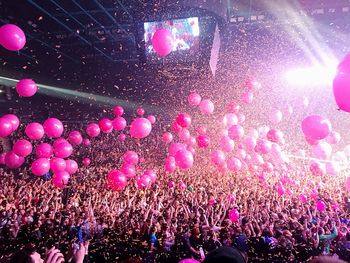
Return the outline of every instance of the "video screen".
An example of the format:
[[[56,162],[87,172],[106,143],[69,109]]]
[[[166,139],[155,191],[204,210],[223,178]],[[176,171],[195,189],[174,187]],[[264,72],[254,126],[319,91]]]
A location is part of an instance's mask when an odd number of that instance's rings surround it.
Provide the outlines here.
[[[152,43],[152,37],[156,31],[162,28],[167,29],[172,32],[175,43],[174,42],[173,51],[168,56],[169,59],[182,60],[191,60],[196,54],[199,50],[199,22],[198,17],[190,17],[190,18],[170,20],[166,21],[156,22],[148,22],[144,23],[144,35],[146,58],[153,61],[162,60],[156,53],[153,48]]]

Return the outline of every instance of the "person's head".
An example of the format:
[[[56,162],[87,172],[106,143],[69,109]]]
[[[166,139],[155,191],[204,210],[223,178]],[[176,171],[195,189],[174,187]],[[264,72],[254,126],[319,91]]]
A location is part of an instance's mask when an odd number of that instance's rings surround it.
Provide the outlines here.
[[[31,245],[27,245],[25,248],[18,252],[13,255],[10,261],[10,263],[43,263],[43,258],[42,260],[40,254],[36,252],[36,249],[34,245],[30,244]]]
[[[232,247],[223,246],[221,247],[216,249],[210,252],[207,256],[204,261],[204,263],[214,263],[218,262],[223,263],[244,263],[247,261],[246,260],[241,253],[237,249]]]

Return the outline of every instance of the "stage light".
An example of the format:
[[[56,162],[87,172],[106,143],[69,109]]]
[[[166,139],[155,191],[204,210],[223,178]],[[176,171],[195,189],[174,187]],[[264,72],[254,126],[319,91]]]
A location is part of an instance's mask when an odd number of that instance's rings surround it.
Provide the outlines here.
[[[312,85],[312,86],[319,85],[330,85],[332,82],[336,74],[336,65],[332,66],[324,66],[304,67],[291,69],[285,72],[284,77],[289,84],[301,86]]]

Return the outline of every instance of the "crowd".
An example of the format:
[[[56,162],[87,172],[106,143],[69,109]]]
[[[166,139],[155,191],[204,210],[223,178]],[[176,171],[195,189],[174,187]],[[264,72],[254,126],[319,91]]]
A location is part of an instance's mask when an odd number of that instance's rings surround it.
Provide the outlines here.
[[[89,242],[84,261],[95,262],[133,262],[176,262],[185,258],[193,258],[199,260],[210,251],[221,246],[235,246],[249,262],[305,262],[318,254],[335,255],[345,260],[350,261],[350,233],[349,214],[350,204],[347,193],[339,187],[340,181],[338,177],[328,177],[318,178],[306,173],[300,179],[300,173],[291,171],[283,175],[287,193],[281,196],[276,192],[275,183],[282,178],[276,173],[267,174],[263,177],[246,172],[222,174],[208,164],[197,165],[186,173],[179,171],[169,175],[159,168],[157,181],[149,188],[139,190],[136,184],[130,183],[125,190],[119,192],[113,191],[107,187],[106,176],[114,165],[110,158],[117,160],[123,153],[115,150],[103,155],[99,154],[109,150],[91,146],[89,153],[94,162],[88,167],[80,167],[78,174],[72,176],[68,185],[64,190],[53,187],[50,178],[34,178],[26,167],[16,172],[1,167],[0,210],[0,253],[3,261],[30,244],[42,255],[52,247],[58,247],[67,260],[70,252]],[[240,221],[232,223],[228,216],[228,211],[235,207],[240,213]],[[298,196],[301,192],[305,193],[306,189],[318,194],[309,196],[307,201],[301,201]],[[322,212],[317,209],[316,204],[317,200],[323,200],[327,208]],[[105,141],[111,139],[107,137],[93,143],[113,146]],[[180,183],[186,183],[186,189],[179,187]],[[176,182],[175,186],[169,186],[170,181]]]

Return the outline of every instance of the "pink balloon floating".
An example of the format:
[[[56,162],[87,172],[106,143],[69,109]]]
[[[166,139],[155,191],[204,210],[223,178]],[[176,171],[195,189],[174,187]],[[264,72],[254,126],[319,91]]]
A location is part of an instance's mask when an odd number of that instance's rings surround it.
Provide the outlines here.
[[[154,50],[160,57],[164,57],[168,55],[172,52],[174,43],[174,39],[172,34],[169,30],[161,28],[157,30],[154,34],[152,38],[152,45]]]
[[[130,163],[126,163],[128,162],[124,163],[123,164],[120,169],[121,172],[129,178],[131,178],[135,177],[136,173],[136,170],[134,165]]]
[[[145,110],[142,108],[138,108],[136,111],[137,115],[139,115],[141,117],[145,114]]]
[[[240,105],[235,101],[230,102],[226,107],[226,111],[229,113],[232,113],[236,114],[238,113],[240,109]]]
[[[321,212],[325,211],[326,207],[326,203],[325,205],[324,201],[320,200],[318,200],[316,204],[317,209]]]
[[[213,114],[215,108],[213,103],[212,101],[208,99],[203,99],[205,100],[202,100],[199,106],[200,111],[205,115],[209,115]]]
[[[117,116],[112,122],[113,127],[116,131],[120,131],[124,130],[127,124],[125,119],[123,117]]]
[[[44,130],[43,126],[39,123],[35,122],[31,123],[30,123],[26,126],[25,133],[28,137],[29,139],[34,140],[38,140],[42,139],[45,133]]]
[[[114,107],[113,110],[113,111],[116,116],[120,116],[124,114],[124,110],[123,107],[122,107],[118,105]]]
[[[124,163],[128,163],[133,165],[137,165],[139,161],[139,157],[137,153],[133,151],[126,151],[128,152],[124,153],[123,158],[122,156],[123,160]]]
[[[76,145],[80,145],[83,141],[83,139],[81,133],[78,131],[71,131],[68,136],[68,140],[71,144]]]
[[[61,158],[65,158],[69,157],[72,153],[73,152],[73,148],[71,144],[67,142],[63,142],[54,147],[54,155],[57,157]]]
[[[233,223],[237,222],[240,216],[239,212],[235,209],[233,209],[229,211],[229,218]]]
[[[19,126],[20,122],[17,116],[13,114],[7,114],[2,117],[2,118],[6,119],[11,122],[12,126],[12,132],[16,130],[17,130],[17,129]]]
[[[119,134],[117,137],[118,140],[122,142],[124,142],[126,139],[126,135],[124,134]]]
[[[32,173],[37,176],[42,176],[48,173],[50,169],[50,163],[49,159],[45,158],[39,158],[32,163],[31,168]]]
[[[169,146],[169,150],[168,151],[170,156],[175,156],[177,152],[181,150],[185,150],[186,149],[186,145],[181,143],[173,143]]]
[[[171,126],[172,131],[175,133],[179,133],[183,128],[175,121],[174,121]]]
[[[185,170],[190,169],[193,165],[194,160],[193,155],[191,152],[185,149],[177,151],[175,155],[175,159],[177,166],[181,169]]]
[[[349,64],[350,58],[348,54],[341,62],[338,67],[338,72],[336,76],[333,81],[333,93],[335,100],[336,103],[339,109],[346,112],[350,112],[350,79]]]
[[[5,163],[5,158],[6,152],[2,153],[0,155],[0,165],[4,165]]]
[[[189,114],[185,113],[181,113],[177,116],[176,121],[182,128],[186,128],[190,126],[191,124],[191,116]]]
[[[16,90],[19,95],[23,97],[31,97],[36,94],[37,90],[38,89],[36,84],[33,80],[29,79],[23,79],[19,81],[16,86]]]
[[[226,159],[225,153],[223,151],[219,150],[216,150],[211,153],[211,159],[212,163],[218,166],[219,166],[223,165]]]
[[[173,139],[173,135],[171,133],[167,132],[165,132],[164,134],[163,132],[162,138],[163,142],[168,143],[170,143]]]
[[[26,42],[26,38],[24,33],[22,29],[15,25],[11,24],[6,24],[0,27],[0,44],[6,49],[10,51],[17,51],[21,50],[24,46]]]
[[[51,138],[57,138],[61,136],[64,130],[63,125],[61,121],[55,118],[49,118],[44,122],[43,126],[45,133]]]
[[[150,124],[155,124],[156,120],[155,116],[151,115],[150,115],[146,118],[152,123]]]
[[[11,121],[5,118],[0,118],[0,138],[4,138],[8,136],[12,133],[13,129],[13,125],[12,125]]]
[[[83,142],[84,146],[89,146],[91,143],[90,139],[86,138],[84,138]]]
[[[229,139],[231,138],[227,136],[223,136],[220,140],[220,146],[223,151],[228,152],[232,152],[234,149],[235,144],[233,140]]]
[[[152,182],[154,183],[156,181],[157,177],[157,175],[155,171],[151,169],[147,170],[142,174],[149,176]]]
[[[113,125],[112,121],[106,118],[103,119],[99,121],[99,126],[102,132],[105,133],[111,133],[113,130]]]
[[[53,177],[52,180],[54,186],[59,188],[63,188],[66,184],[67,186],[70,177],[69,173],[65,171],[57,171],[59,172],[55,172]]]
[[[332,128],[331,124],[329,120],[317,115],[310,115],[305,118],[302,122],[302,129],[305,136],[305,137],[309,138],[313,140],[320,140],[326,138],[330,133],[332,129]]]
[[[187,142],[189,139],[190,141],[191,135],[188,129],[186,128],[182,129],[178,134],[178,135],[180,139],[181,140],[185,142]]]
[[[197,144],[199,148],[207,148],[210,144],[210,137],[208,135],[204,134],[200,135],[197,138]]]
[[[232,140],[237,141],[241,139],[244,135],[244,130],[242,126],[238,125],[233,125],[229,128],[228,133],[228,135]]]
[[[281,111],[279,110],[273,110],[270,114],[270,115],[269,119],[271,123],[276,124],[280,123],[282,120],[283,115]]]
[[[78,165],[76,161],[71,159],[68,159],[64,162],[66,162],[66,166],[65,171],[69,173],[70,175],[75,174],[78,170]]]
[[[174,172],[176,169],[176,164],[175,157],[171,156],[168,156],[165,161],[165,170],[170,173]]]
[[[60,171],[64,171],[66,168],[66,161],[64,159],[56,157],[52,157],[54,158],[51,158],[50,163],[50,169],[55,173]]]
[[[89,123],[86,129],[87,136],[88,134],[91,137],[97,137],[100,133],[101,130],[100,129],[99,125],[95,123]]]
[[[242,167],[242,163],[241,162],[238,158],[233,157],[227,160],[227,166],[229,170],[235,172],[240,171]]]
[[[31,154],[33,147],[32,149],[32,144],[28,141],[24,139],[17,140],[14,144],[12,149],[14,153],[18,155],[18,156],[25,157]]]
[[[326,139],[327,142],[331,144],[335,144],[339,143],[340,139],[341,141],[341,136],[338,132],[334,131],[332,131],[328,137]]]
[[[88,157],[84,158],[82,162],[84,166],[88,166],[92,163],[91,162],[90,158],[86,158]]]
[[[36,148],[36,156],[39,158],[50,158],[53,154],[53,148],[50,144],[46,143],[40,143]]]
[[[130,127],[130,135],[135,138],[141,139],[146,137],[151,133],[152,127],[151,123],[148,119],[144,118],[137,118],[133,120]]]
[[[247,104],[251,104],[253,101],[253,97],[254,99],[253,93],[249,91],[247,91],[243,93],[242,96],[242,101]]]
[[[6,153],[5,158],[5,163],[7,167],[11,169],[15,169],[21,167],[25,160],[24,157],[19,156],[12,151]]]
[[[188,97],[188,103],[192,106],[198,106],[201,102],[202,98],[201,97],[198,93],[191,93]]]

